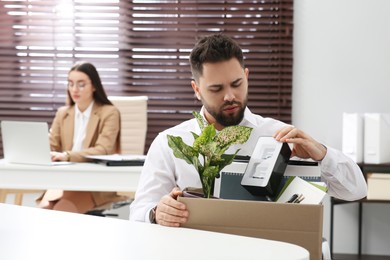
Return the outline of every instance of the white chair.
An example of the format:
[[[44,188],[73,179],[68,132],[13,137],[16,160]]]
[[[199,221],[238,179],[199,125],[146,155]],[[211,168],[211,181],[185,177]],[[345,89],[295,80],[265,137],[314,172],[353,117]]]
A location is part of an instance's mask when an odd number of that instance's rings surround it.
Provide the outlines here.
[[[120,112],[121,118],[121,128],[120,145],[122,154],[143,154],[145,145],[147,130],[147,106],[148,96],[108,96],[109,100],[117,107]],[[132,198],[134,197],[134,193],[126,192],[118,192],[118,195],[125,196]]]
[[[121,154],[143,154],[144,150],[147,130],[147,104],[148,96],[108,96],[109,100],[118,108],[121,118],[120,144],[121,150]],[[101,216],[112,215],[112,210],[120,207],[129,205],[134,197],[134,192],[117,192],[118,195],[128,198],[127,200],[115,203],[107,203],[86,213],[89,214]]]
[[[147,104],[148,96],[109,96],[109,100],[119,109],[121,117],[121,134],[120,138],[121,154],[143,154],[144,152],[145,143],[147,130]]]

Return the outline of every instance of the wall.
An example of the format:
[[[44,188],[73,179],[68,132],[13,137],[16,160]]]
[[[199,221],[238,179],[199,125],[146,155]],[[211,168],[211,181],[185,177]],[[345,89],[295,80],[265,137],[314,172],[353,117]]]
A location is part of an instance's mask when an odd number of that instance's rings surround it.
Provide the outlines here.
[[[390,113],[390,58],[390,1],[384,0],[373,0],[369,1],[357,0],[295,0],[294,7],[294,41],[293,124],[317,139],[337,149],[341,149],[342,117],[342,112],[385,112]],[[363,253],[369,254],[390,255],[390,248],[387,243],[390,239],[390,204],[364,204]],[[334,253],[357,253],[357,206],[353,204],[343,206],[337,206],[335,214],[335,226]],[[329,206],[326,205],[324,235],[329,239]]]

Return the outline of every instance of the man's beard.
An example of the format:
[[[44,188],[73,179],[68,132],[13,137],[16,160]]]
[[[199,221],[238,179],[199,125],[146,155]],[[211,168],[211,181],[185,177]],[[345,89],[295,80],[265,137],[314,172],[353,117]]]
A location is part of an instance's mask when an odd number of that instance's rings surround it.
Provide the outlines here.
[[[224,104],[219,111],[216,111],[212,109],[206,104],[204,102],[204,105],[206,109],[215,119],[218,123],[224,126],[230,126],[237,125],[243,120],[245,109],[247,105],[247,100],[245,100],[244,104],[243,104],[239,102],[225,102]],[[227,115],[223,113],[223,109],[224,107],[234,105],[234,104],[239,106],[239,110],[238,113],[230,114]]]

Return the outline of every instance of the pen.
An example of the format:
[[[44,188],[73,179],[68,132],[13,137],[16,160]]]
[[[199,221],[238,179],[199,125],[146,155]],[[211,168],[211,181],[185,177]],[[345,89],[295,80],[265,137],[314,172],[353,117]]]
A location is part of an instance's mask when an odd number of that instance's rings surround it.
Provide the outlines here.
[[[298,198],[298,194],[293,194],[291,197],[286,203],[292,203]]]
[[[301,194],[300,198],[297,199],[295,203],[299,203],[305,199],[306,198],[302,195]]]
[[[304,197],[303,194],[301,194],[291,203],[298,203],[303,200]]]

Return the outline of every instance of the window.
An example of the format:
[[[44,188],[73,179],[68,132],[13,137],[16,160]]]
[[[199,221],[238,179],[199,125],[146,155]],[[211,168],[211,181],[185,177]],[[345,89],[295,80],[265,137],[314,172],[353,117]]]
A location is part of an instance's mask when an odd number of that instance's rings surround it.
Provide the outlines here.
[[[64,104],[65,98],[67,72],[74,62],[81,60],[87,60],[95,64],[102,78],[103,84],[109,95],[145,95],[149,96],[148,107],[148,129],[146,150],[158,132],[192,117],[191,112],[200,109],[201,105],[195,98],[190,83],[191,77],[188,55],[199,36],[219,32],[226,33],[238,41],[244,50],[246,66],[250,69],[248,105],[254,113],[272,117],[291,123],[291,118],[293,1],[215,1],[175,0],[158,1],[142,0],[132,1],[110,0],[95,1],[89,0],[21,0],[17,1],[0,0],[0,120],[8,119],[51,122],[58,107]]]

